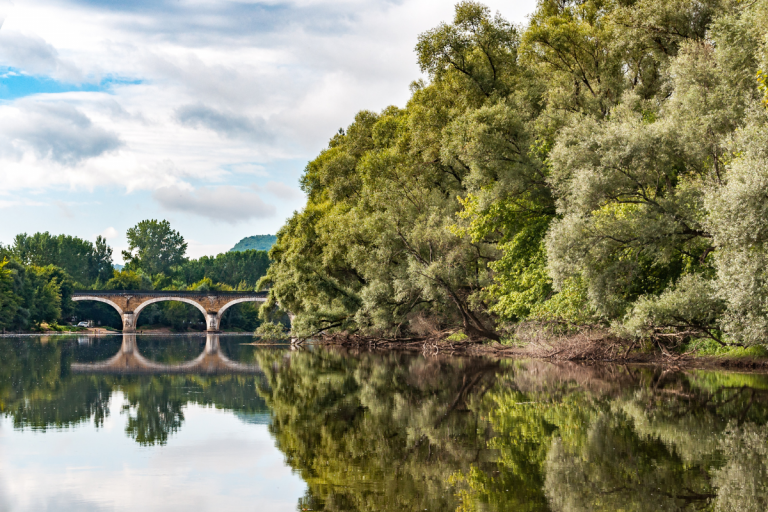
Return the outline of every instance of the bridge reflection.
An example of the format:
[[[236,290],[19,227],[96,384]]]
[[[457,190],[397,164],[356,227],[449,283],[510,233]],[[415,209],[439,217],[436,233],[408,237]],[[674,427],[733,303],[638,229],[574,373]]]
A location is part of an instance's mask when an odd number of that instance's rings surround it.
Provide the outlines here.
[[[119,374],[124,375],[147,374],[163,375],[170,374],[200,374],[205,375],[228,374],[239,374],[254,375],[263,373],[259,366],[239,363],[229,359],[221,352],[220,343],[220,335],[215,333],[207,333],[205,346],[203,352],[194,360],[176,364],[165,364],[154,362],[142,356],[138,348],[136,334],[124,334],[123,339],[119,352],[108,360],[96,363],[71,363],[71,371],[75,373],[90,374]]]

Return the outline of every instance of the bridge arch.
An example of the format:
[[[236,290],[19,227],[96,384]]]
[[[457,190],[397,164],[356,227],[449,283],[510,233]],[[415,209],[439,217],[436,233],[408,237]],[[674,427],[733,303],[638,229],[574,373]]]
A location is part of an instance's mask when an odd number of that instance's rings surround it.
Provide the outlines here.
[[[217,317],[218,321],[220,321],[222,317],[224,312],[231,307],[237,304],[247,302],[264,302],[264,298],[245,297],[241,298],[235,299],[227,303],[218,310]]]
[[[134,309],[134,316],[136,320],[140,312],[148,305],[160,302],[169,301],[173,301],[182,302],[193,305],[195,307],[205,316],[208,312],[205,308],[196,301],[188,298],[181,297],[177,297],[171,295],[164,297],[159,297],[146,300],[139,305]]]
[[[95,301],[105,303],[115,308],[121,317],[121,319],[124,315],[124,312],[121,307],[114,302],[110,300],[103,297],[95,296],[84,296],[73,296],[72,299],[74,301]]]
[[[133,321],[134,329],[138,324],[138,318],[141,311],[148,306],[155,303],[169,301],[174,301],[186,303],[192,305],[202,313],[209,330],[218,330],[218,322],[212,325],[211,318],[213,315],[214,319],[216,315],[210,313],[198,302],[189,298],[181,297],[176,297],[170,294],[169,296],[159,297],[146,300],[139,305],[134,309],[132,323]]]

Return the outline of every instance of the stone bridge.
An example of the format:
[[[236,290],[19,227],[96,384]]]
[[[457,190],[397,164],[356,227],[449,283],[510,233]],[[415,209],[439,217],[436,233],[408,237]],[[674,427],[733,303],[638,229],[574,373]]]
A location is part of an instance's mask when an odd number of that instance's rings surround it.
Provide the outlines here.
[[[259,366],[242,364],[228,359],[220,350],[219,334],[207,333],[205,349],[195,360],[173,365],[157,363],[147,359],[139,353],[136,334],[125,334],[119,352],[108,360],[96,363],[71,363],[71,369],[74,373],[99,374],[245,374],[251,375],[263,373]]]
[[[108,304],[115,308],[122,318],[124,334],[136,332],[137,319],[141,311],[147,306],[154,303],[165,301],[176,301],[188,303],[200,310],[205,318],[208,332],[218,332],[222,315],[229,307],[242,302],[266,302],[267,292],[206,292],[184,291],[79,291],[73,293],[72,301],[83,301],[90,300]]]

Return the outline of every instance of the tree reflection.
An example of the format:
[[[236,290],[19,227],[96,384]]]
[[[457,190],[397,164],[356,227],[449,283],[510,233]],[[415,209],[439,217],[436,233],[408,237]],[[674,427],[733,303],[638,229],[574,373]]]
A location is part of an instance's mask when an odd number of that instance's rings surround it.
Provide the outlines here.
[[[657,438],[643,438],[637,435],[630,422],[622,415],[601,414],[575,446],[570,446],[561,437],[554,438],[546,462],[546,477],[545,490],[553,509],[573,511],[659,511],[706,508],[714,496],[705,468],[698,464],[688,468],[676,453]]]
[[[75,354],[89,361],[103,359],[118,347],[113,340],[106,340],[105,344],[109,351],[98,355],[98,342],[93,346],[80,347],[75,339],[66,338],[25,340],[0,338],[0,412],[12,419],[14,428],[44,430],[50,428],[70,427],[91,420],[97,428],[103,426],[104,419],[110,415],[109,403],[113,392],[122,392],[126,402],[123,412],[128,415],[126,433],[140,445],[164,445],[171,435],[180,429],[184,421],[184,408],[191,403],[220,408],[246,414],[267,413],[268,409],[257,391],[256,383],[261,377],[254,375],[168,375],[72,374],[69,369]],[[169,349],[174,355],[180,351],[180,342],[169,345]],[[200,347],[200,340],[189,340],[189,346]],[[154,348],[164,358],[161,348]]]
[[[486,396],[480,408],[486,411],[495,434],[488,444],[498,450],[497,470],[491,473],[474,470],[454,476],[466,485],[462,493],[462,510],[543,510],[567,511],[748,510],[738,503],[755,503],[755,510],[766,510],[763,490],[768,482],[764,471],[766,435],[766,422],[765,377],[729,375],[729,382],[711,382],[722,378],[723,373],[666,374],[657,370],[627,370],[606,380],[595,378],[595,369],[583,368],[570,380],[551,372],[536,383],[530,375],[543,375],[542,367],[522,367],[506,373],[502,382]],[[546,502],[535,501],[536,477],[542,478]],[[742,422],[750,435],[726,425]],[[737,476],[749,470],[750,479]],[[525,486],[525,476],[533,485]],[[753,449],[761,444],[763,452]]]
[[[726,429],[720,444],[726,464],[714,474],[714,485],[719,489],[716,501],[716,509],[725,512],[755,512],[768,510],[768,428],[750,423],[740,426],[732,422]]]
[[[154,377],[129,387],[126,391],[127,404],[123,406],[123,410],[128,414],[126,433],[140,444],[145,446],[158,444],[162,445],[166,444],[169,435],[178,431],[184,421],[183,408],[187,401],[186,397],[181,397],[161,378]]]
[[[0,338],[0,412],[11,417],[15,428],[32,428],[38,430],[67,427],[92,419],[97,426],[102,425],[105,417],[109,415],[109,399],[112,389],[109,383],[97,378],[70,378],[67,371],[73,348],[65,343],[37,342],[32,343],[10,338]]]
[[[298,505],[300,509],[339,511],[366,510],[451,510],[457,503],[447,479],[458,468],[468,468],[473,461],[484,466],[490,455],[486,445],[487,436],[473,404],[493,383],[498,364],[480,360],[436,359],[415,358],[401,354],[349,356],[331,351],[293,353],[289,359],[278,354],[262,353],[259,361],[267,376],[267,385],[262,391],[274,417],[270,428],[290,465],[302,475],[308,485],[307,494]]]

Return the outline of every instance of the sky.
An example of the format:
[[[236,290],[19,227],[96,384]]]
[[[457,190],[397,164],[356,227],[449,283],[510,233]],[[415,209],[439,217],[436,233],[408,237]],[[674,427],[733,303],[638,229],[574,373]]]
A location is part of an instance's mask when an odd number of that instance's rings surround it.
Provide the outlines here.
[[[0,0],[0,244],[9,245],[18,233],[45,231],[68,234],[91,240],[102,234],[114,249],[114,262],[121,263],[120,251],[127,248],[126,229],[145,219],[165,219],[187,239],[189,257],[220,254],[248,235],[274,234],[291,214],[306,204],[298,181],[304,169],[339,128],[346,128],[359,110],[379,111],[390,105],[405,106],[411,81],[422,78],[413,50],[419,34],[453,18],[453,0],[265,0]],[[536,0],[490,0],[483,3],[513,23],[524,23]]]

